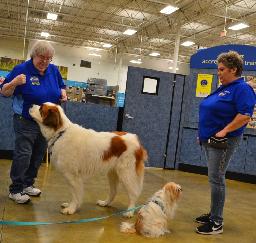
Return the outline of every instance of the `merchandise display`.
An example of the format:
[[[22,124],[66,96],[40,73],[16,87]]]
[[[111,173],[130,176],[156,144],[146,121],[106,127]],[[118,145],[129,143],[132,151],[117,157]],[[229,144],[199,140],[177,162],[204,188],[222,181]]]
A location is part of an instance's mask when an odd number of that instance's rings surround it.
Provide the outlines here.
[[[67,88],[66,87],[67,92],[68,100],[74,102],[93,103],[107,105],[112,106],[116,106],[116,97],[119,89],[119,85],[113,86],[107,86],[107,80],[103,79],[102,79],[90,78],[92,79],[88,79],[87,83],[79,82],[66,82]]]

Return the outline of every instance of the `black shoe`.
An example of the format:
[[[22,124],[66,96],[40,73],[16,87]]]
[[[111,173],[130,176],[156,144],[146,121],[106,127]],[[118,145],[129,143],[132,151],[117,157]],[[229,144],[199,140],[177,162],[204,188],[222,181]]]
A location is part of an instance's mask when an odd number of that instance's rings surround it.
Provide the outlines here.
[[[196,222],[199,223],[203,224],[211,222],[210,221],[210,213],[206,214],[204,214],[200,216],[195,219]]]
[[[208,235],[221,234],[223,231],[223,224],[218,224],[213,221],[211,221],[209,222],[204,224],[196,228],[196,232],[200,234]]]

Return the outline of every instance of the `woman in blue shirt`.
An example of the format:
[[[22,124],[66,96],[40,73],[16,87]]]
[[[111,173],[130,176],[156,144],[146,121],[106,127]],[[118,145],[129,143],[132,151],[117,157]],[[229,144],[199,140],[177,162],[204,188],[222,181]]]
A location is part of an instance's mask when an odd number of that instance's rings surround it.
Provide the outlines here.
[[[55,65],[51,64],[54,53],[54,49],[49,42],[43,41],[37,41],[31,49],[31,59],[14,67],[14,69],[9,73],[4,81],[1,85],[3,95],[8,97],[13,96],[13,108],[14,114],[13,119],[13,123],[15,135],[15,146],[10,174],[12,182],[9,188],[9,198],[20,204],[26,203],[30,201],[30,196],[40,196],[41,190],[33,186],[42,160],[47,148],[47,144],[41,133],[38,124],[29,116],[29,108],[34,104],[40,105],[45,102],[50,102],[58,104],[61,101],[66,101],[67,99],[64,82],[58,69]]]
[[[243,68],[243,61],[239,54],[231,50],[230,52],[219,55],[217,60],[218,68],[218,73],[219,79],[222,85],[215,91],[203,100],[200,105],[199,114],[199,139],[205,151],[208,165],[208,174],[211,191],[211,200],[210,213],[202,215],[195,220],[203,225],[196,228],[197,233],[204,234],[218,234],[223,232],[223,211],[225,199],[225,175],[231,157],[238,146],[245,128],[246,124],[250,121],[256,100],[254,91],[244,80],[241,76]],[[213,147],[208,141],[212,136],[218,139],[227,137],[227,148],[219,148]]]

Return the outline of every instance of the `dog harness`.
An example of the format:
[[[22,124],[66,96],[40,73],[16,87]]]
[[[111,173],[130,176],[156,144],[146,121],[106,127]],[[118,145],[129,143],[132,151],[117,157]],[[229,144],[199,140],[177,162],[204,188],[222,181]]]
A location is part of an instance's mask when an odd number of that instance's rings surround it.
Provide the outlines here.
[[[164,206],[162,202],[163,201],[156,200],[158,199],[154,199],[150,201],[156,204],[160,207],[163,212],[164,212]]]

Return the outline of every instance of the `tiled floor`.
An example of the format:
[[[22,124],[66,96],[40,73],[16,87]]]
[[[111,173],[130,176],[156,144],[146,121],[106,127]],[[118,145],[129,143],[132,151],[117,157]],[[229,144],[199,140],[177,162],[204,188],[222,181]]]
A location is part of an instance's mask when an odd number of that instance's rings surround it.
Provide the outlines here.
[[[193,218],[208,211],[209,199],[209,191],[207,177],[205,176],[177,171],[154,169],[146,169],[144,189],[138,203],[139,205],[145,202],[147,198],[169,181],[174,181],[182,185],[183,189],[183,195],[178,208],[175,219],[169,223],[169,227],[172,233],[157,239],[150,239],[137,235],[124,234],[119,232],[119,226],[120,222],[127,220],[119,215],[110,217],[106,219],[88,223],[72,224],[58,224],[39,226],[7,226],[0,225],[0,243],[81,243],[79,242],[94,243],[103,242],[115,243],[126,242],[131,243],[156,242],[161,243],[165,242],[188,243],[218,242],[225,243],[256,243],[256,237],[255,223],[256,215],[256,185],[227,180],[227,184],[228,188],[225,211],[225,221],[224,232],[222,235],[206,236],[196,234],[194,230],[197,225],[193,220]],[[4,160],[0,160],[0,213],[2,220],[48,222],[54,222],[92,218],[110,215],[125,208],[127,200],[126,195],[121,186],[112,207],[106,208],[102,208],[95,205],[96,200],[104,198],[107,194],[108,187],[106,177],[102,175],[91,179],[86,186],[86,193],[81,210],[76,214],[69,216],[59,214],[60,204],[68,199],[68,192],[63,177],[51,166],[47,168],[44,163],[41,167],[36,185],[41,188],[43,192],[40,198],[33,198],[32,202],[26,205],[17,205],[7,197],[8,193],[10,161]],[[135,219],[131,219],[127,221],[132,221]]]

